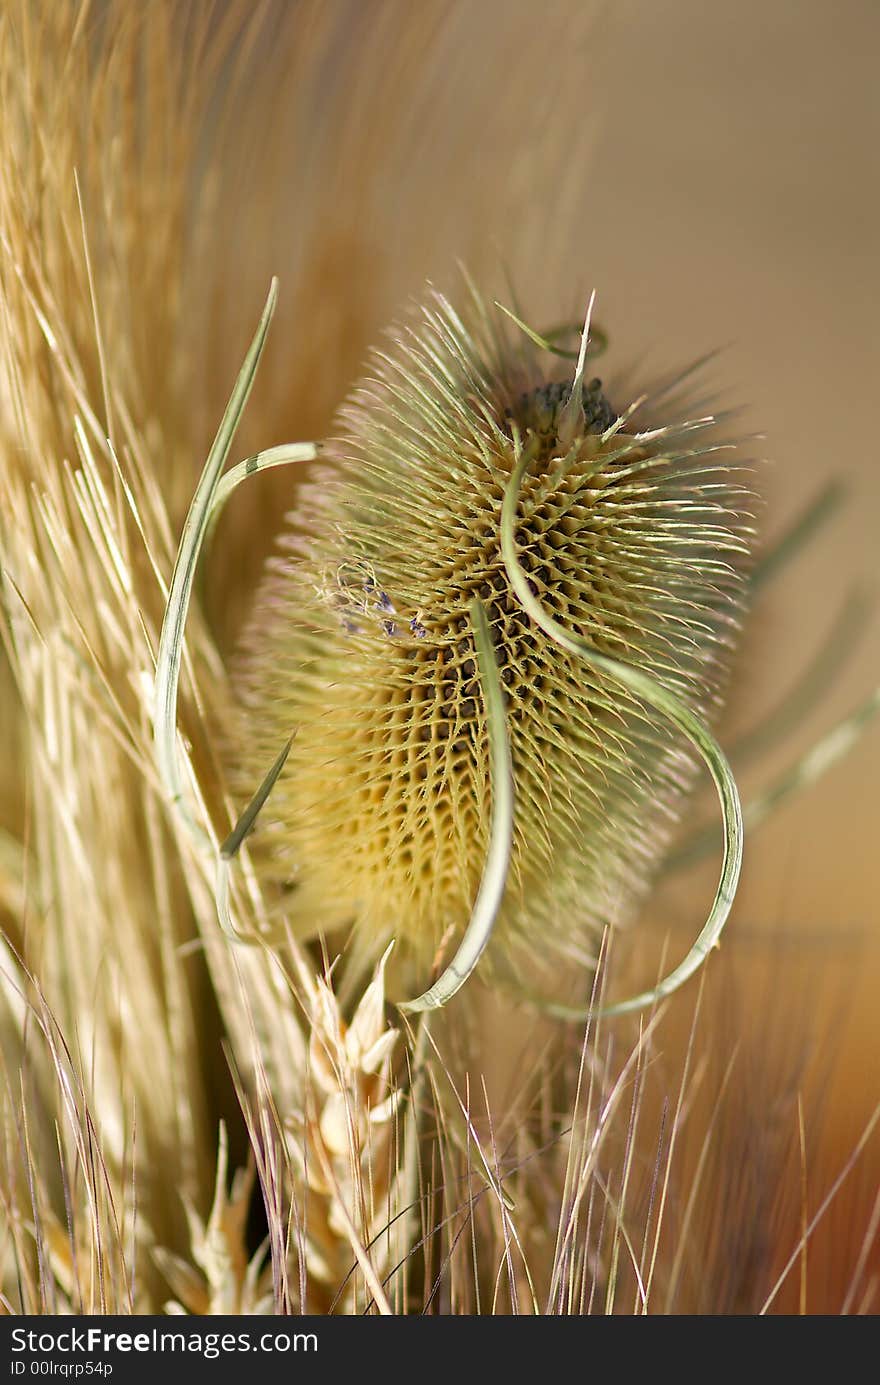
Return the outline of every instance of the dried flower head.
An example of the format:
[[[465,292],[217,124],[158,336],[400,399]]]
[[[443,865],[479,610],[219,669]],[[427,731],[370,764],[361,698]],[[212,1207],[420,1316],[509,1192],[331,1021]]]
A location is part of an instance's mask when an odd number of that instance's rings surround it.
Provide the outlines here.
[[[265,878],[278,884],[280,906],[301,937],[354,925],[376,950],[393,934],[421,971],[462,937],[480,881],[490,833],[490,736],[471,602],[482,603],[501,686],[515,798],[509,878],[497,924],[508,966],[525,943],[529,957],[559,950],[584,958],[584,939],[624,917],[659,856],[694,759],[678,728],[610,671],[618,665],[636,669],[702,719],[716,712],[744,591],[750,496],[736,450],[718,444],[711,419],[687,420],[673,388],[627,407],[584,374],[587,329],[574,381],[546,368],[555,358],[472,292],[462,316],[436,292],[394,335],[340,414],[338,434],[301,492],[280,557],[270,563],[237,666],[243,718],[235,749],[238,783],[252,789],[291,732],[296,737],[253,853]],[[529,593],[553,619],[612,665],[593,667],[559,644],[526,607]],[[504,494],[516,505],[514,540],[525,601],[501,541]],[[519,498],[508,493],[519,460]]]

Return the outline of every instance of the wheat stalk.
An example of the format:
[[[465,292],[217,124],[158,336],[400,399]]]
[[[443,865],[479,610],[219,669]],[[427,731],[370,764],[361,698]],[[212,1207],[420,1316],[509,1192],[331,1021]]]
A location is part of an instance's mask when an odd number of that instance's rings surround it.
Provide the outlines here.
[[[759,1087],[718,1014],[717,966],[675,1072],[668,1035],[684,1008],[612,1025],[599,1012],[606,1003],[600,886],[618,907],[641,893],[668,834],[648,785],[669,729],[644,720],[637,803],[602,782],[626,760],[620,747],[593,756],[592,798],[566,767],[556,808],[515,787],[528,743],[514,730],[515,826],[505,825],[502,718],[481,713],[494,685],[485,654],[504,626],[510,669],[522,669],[524,629],[513,630],[517,563],[540,539],[530,528],[550,452],[524,464],[519,497],[509,483],[530,429],[568,445],[577,482],[624,443],[612,384],[592,388],[570,329],[542,333],[484,299],[430,292],[373,359],[344,417],[332,417],[403,298],[462,253],[485,284],[503,234],[515,281],[529,287],[544,265],[571,265],[585,147],[583,6],[535,28],[527,5],[500,31],[494,5],[402,4],[315,3],[269,6],[4,1],[0,10],[0,715],[9,752],[0,763],[0,1300],[5,1311],[35,1313],[542,1312],[777,1309],[796,1274],[815,1276],[814,1244],[835,1211],[827,1196],[856,1183],[872,1129],[854,1138],[787,1240],[792,1190],[811,1185],[815,1127],[791,1120],[803,1075],[797,1062]],[[345,676],[344,620],[362,622],[358,657],[380,676],[392,650],[433,642],[438,630],[415,539],[391,566],[346,486],[375,487],[378,466],[397,501],[417,488],[403,466],[415,440],[433,478],[452,420],[492,446],[515,524],[507,558],[495,552],[488,641],[467,601],[444,614],[467,620],[450,697],[475,756],[456,788],[473,830],[453,832],[418,889],[400,851],[371,862],[372,926],[349,938],[355,858],[332,837],[352,801],[297,823],[292,785],[329,775],[327,746],[300,730],[281,764],[296,712],[272,702],[264,725],[243,730],[242,687],[267,700],[272,679],[226,669],[292,485],[279,464],[315,456],[278,440],[313,437],[332,496],[312,469],[297,514],[315,511],[306,605]],[[162,696],[165,761],[154,758],[156,686],[178,547],[199,468],[239,368],[270,266],[284,276],[273,336],[231,456],[208,519],[211,549],[176,637],[177,697]],[[678,644],[677,692],[701,725],[712,719],[727,676],[726,620],[745,594],[746,519],[737,479],[717,474],[733,513],[689,516],[726,543],[689,616],[715,632],[695,664]],[[386,1004],[436,981],[462,941],[496,811],[496,841],[511,848],[513,892],[498,909],[506,850],[499,849],[468,979],[445,1010],[411,1029]],[[590,925],[535,947],[536,905],[546,843],[571,847],[586,822]],[[279,909],[278,881],[262,855],[271,822],[309,838],[316,909]],[[608,653],[671,674],[662,621],[643,644],[630,609],[602,609]],[[752,807],[753,817],[850,748],[876,706],[876,696]],[[552,991],[561,968],[586,1021],[566,1028],[512,1005],[498,990]],[[876,1214],[858,1227],[844,1304],[870,1307]],[[669,466],[714,467],[697,437],[632,441],[632,467],[695,447]],[[273,150],[292,150],[297,218],[269,214]],[[283,625],[263,606],[245,643],[272,632],[258,659],[271,672]],[[678,741],[662,802],[676,803],[692,770]],[[549,677],[560,659],[541,606],[532,633]],[[561,914],[581,898],[585,863],[574,861],[556,899]],[[673,389],[645,429],[691,417]],[[338,936],[315,941],[323,912],[337,912]],[[571,688],[584,688],[581,648],[571,651]],[[488,510],[497,539],[505,496],[500,485]],[[413,159],[411,129],[421,121],[426,147]],[[510,82],[485,84],[488,59]],[[377,822],[357,819],[366,851]],[[218,858],[227,928],[217,916]],[[599,679],[592,700],[620,697]],[[444,82],[454,54],[462,85]],[[352,542],[360,584],[353,613]],[[381,255],[361,233],[374,224]],[[599,830],[595,795],[610,812]]]

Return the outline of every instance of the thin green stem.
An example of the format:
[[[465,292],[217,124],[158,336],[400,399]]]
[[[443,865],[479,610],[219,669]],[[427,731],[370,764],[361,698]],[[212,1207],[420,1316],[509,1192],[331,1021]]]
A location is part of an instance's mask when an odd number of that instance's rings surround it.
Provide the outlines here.
[[[534,330],[510,309],[496,300],[495,305],[538,347],[548,353],[564,359],[577,361],[580,353],[578,349],[572,350],[556,346],[554,338],[574,332],[581,333],[582,324],[564,324],[543,334]],[[586,358],[593,358],[601,354],[607,349],[608,339],[607,334],[596,324],[592,324],[590,334],[590,339],[586,352]]]
[[[156,756],[162,781],[192,839],[200,849],[213,853],[216,845],[194,819],[184,799],[176,736],[178,695],[184,632],[200,557],[231,494],[248,477],[274,467],[313,460],[319,451],[313,443],[288,444],[257,453],[221,474],[251,390],[277,299],[277,280],[273,280],[261,320],[238,377],[192,501],[185,523],[170,586],[158,651],[154,701],[154,732]],[[254,824],[284,766],[292,743],[292,735],[218,852],[215,882],[215,900],[221,928],[232,938],[241,941],[232,921],[229,905],[230,866]]]
[[[728,746],[727,753],[737,768],[790,734],[822,700],[839,675],[841,669],[867,626],[873,605],[861,591],[851,592],[835,616],[827,636],[805,670],[781,700],[760,722],[744,732]]]
[[[750,587],[753,592],[761,589],[777,576],[788,563],[793,560],[819,529],[833,517],[845,497],[846,491],[841,482],[832,480],[813,498],[774,544],[757,561],[750,576]]]
[[[814,784],[848,754],[855,747],[870,724],[880,711],[880,686],[867,699],[801,756],[767,787],[747,803],[743,811],[744,824],[751,832],[762,825],[778,807],[798,792]],[[717,831],[712,825],[696,834],[679,849],[668,857],[664,864],[664,874],[691,866],[713,850],[717,843]]]
[[[295,463],[303,463],[315,460],[319,453],[318,445],[314,443],[282,444],[252,455],[236,465],[221,477],[212,500],[204,543],[209,544],[217,522],[226,503],[233,492],[246,478],[271,469]]]

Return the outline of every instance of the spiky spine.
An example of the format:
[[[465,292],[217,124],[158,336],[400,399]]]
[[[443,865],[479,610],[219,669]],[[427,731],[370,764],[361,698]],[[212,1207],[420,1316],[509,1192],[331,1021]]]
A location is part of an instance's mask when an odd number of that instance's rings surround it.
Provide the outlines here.
[[[597,380],[585,390],[581,425],[573,441],[561,424],[572,386],[547,373],[546,354],[504,326],[474,292],[463,319],[441,295],[430,293],[415,320],[401,326],[341,413],[339,436],[324,449],[329,461],[303,489],[279,558],[270,564],[243,647],[237,675],[243,710],[235,769],[251,787],[288,735],[297,732],[288,765],[273,794],[270,824],[255,852],[265,874],[282,884],[281,907],[301,935],[354,923],[377,947],[393,933],[422,967],[463,928],[479,880],[488,822],[487,736],[467,607],[474,595],[485,601],[504,687],[516,779],[516,818],[512,871],[500,922],[501,939],[580,949],[585,935],[622,918],[649,878],[693,769],[680,738],[611,679],[580,667],[530,623],[510,587],[500,553],[498,518],[518,439],[536,452],[521,493],[518,539],[522,561],[548,610],[603,652],[646,669],[704,716],[716,712],[743,599],[750,538],[750,492],[739,453],[719,443],[710,420],[658,421],[650,402],[620,425]]]

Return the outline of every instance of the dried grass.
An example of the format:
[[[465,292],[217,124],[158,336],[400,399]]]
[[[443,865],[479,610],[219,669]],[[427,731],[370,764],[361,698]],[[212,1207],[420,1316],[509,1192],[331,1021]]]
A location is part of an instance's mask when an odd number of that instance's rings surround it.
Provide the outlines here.
[[[778,1140],[765,1130],[769,1098],[743,1103],[750,1067],[699,1006],[676,1073],[667,1019],[562,1029],[481,992],[464,1008],[399,1034],[384,1005],[384,959],[356,992],[340,994],[334,969],[287,936],[270,948],[233,946],[217,927],[212,870],[171,812],[153,760],[152,696],[159,637],[182,517],[265,286],[262,267],[272,226],[272,158],[254,159],[264,141],[298,171],[298,224],[288,225],[278,349],[257,386],[241,449],[290,436],[322,437],[377,326],[417,282],[462,251],[476,271],[493,258],[492,235],[521,220],[509,253],[514,277],[560,253],[576,216],[582,146],[563,138],[582,102],[580,68],[566,65],[535,97],[530,75],[559,56],[553,23],[533,33],[526,5],[497,36],[486,6],[383,3],[371,28],[358,5],[140,5],[4,0],[0,12],[0,544],[3,654],[0,712],[10,754],[0,766],[0,1300],[7,1312],[534,1312],[775,1310],[807,1257],[823,1202],[872,1135],[851,1141],[811,1208],[798,1201],[810,1160],[810,1122],[796,1121],[803,1072],[779,1095]],[[223,835],[235,817],[216,752],[227,687],[223,656],[239,624],[273,530],[283,479],[241,501],[238,520],[220,525],[214,558],[186,633],[178,744],[193,815],[206,834]],[[876,1299],[876,1200],[854,1227],[841,1307],[869,1312]],[[268,922],[260,885],[245,856],[231,893],[235,918],[258,938]],[[493,93],[476,80],[489,52],[513,80]],[[378,248],[358,234],[367,204],[388,232]],[[423,158],[414,162],[402,112],[423,130]],[[461,54],[460,88],[443,94],[451,54]],[[520,214],[553,198],[553,243],[543,217]],[[731,1223],[752,1229],[741,1245],[730,1240]],[[735,1144],[760,1132],[756,1153]]]

